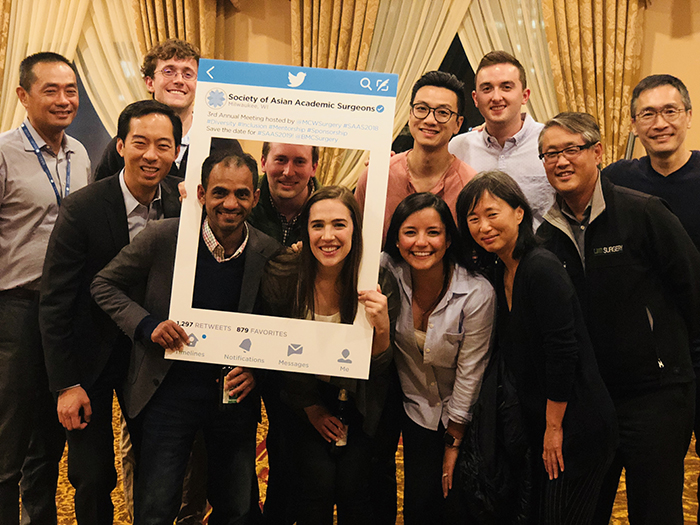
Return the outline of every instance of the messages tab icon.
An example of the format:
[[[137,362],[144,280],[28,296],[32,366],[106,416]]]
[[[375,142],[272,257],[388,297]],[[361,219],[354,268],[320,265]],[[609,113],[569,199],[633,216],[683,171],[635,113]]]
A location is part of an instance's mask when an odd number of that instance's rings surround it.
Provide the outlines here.
[[[289,344],[288,347],[287,351],[287,355],[289,356],[293,354],[302,354],[303,352],[303,346],[300,344]]]

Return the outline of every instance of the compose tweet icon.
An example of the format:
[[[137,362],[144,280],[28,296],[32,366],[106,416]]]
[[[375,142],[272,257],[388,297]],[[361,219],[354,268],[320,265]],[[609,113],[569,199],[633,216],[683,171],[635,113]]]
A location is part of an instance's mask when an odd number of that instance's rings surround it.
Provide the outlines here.
[[[304,81],[307,74],[303,72],[300,72],[295,75],[288,71],[288,81],[289,79],[288,87],[299,87]]]
[[[303,346],[300,344],[290,344],[289,343],[287,353],[288,351],[288,356],[292,355],[293,354],[302,354],[303,352]]]

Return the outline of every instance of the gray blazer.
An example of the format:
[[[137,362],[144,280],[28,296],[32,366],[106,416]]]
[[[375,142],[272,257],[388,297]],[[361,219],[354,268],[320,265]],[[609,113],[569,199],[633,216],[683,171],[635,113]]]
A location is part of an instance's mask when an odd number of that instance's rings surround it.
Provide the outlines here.
[[[170,369],[173,360],[164,359],[164,349],[151,341],[134,341],[136,329],[141,321],[149,315],[162,320],[168,319],[173,276],[179,219],[167,219],[150,224],[101,271],[96,276],[91,287],[91,292],[96,302],[134,342],[128,376],[124,390],[124,399],[128,416],[132,418],[138,415],[156,391]],[[278,251],[281,245],[255,228],[249,226],[250,235],[247,246],[242,289],[239,305],[239,312],[252,312],[255,305],[260,281],[266,261]],[[145,282],[146,286],[145,298],[142,305],[129,298],[127,291]]]

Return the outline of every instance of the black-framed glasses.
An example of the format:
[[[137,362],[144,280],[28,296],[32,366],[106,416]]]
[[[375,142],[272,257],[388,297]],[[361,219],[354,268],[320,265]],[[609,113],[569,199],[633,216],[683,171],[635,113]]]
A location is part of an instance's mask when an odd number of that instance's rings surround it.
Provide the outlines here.
[[[196,73],[191,69],[186,69],[180,70],[173,67],[167,66],[153,73],[161,73],[164,77],[169,78],[173,78],[180,74],[184,80],[188,81],[196,79]]]
[[[560,155],[564,155],[567,160],[572,160],[580,155],[582,151],[590,148],[599,142],[596,141],[581,145],[573,145],[558,151],[550,151],[539,154],[539,159],[546,163],[553,163],[557,161]]]
[[[411,105],[411,112],[414,117],[420,120],[426,119],[431,112],[432,112],[435,119],[438,123],[445,124],[451,119],[453,115],[458,115],[457,113],[443,107],[433,108],[422,103],[418,103]]]
[[[680,108],[668,107],[658,110],[648,108],[640,112],[635,116],[635,120],[643,124],[648,125],[655,121],[657,116],[661,115],[666,122],[671,123],[678,119],[681,113],[687,112],[686,108]]]

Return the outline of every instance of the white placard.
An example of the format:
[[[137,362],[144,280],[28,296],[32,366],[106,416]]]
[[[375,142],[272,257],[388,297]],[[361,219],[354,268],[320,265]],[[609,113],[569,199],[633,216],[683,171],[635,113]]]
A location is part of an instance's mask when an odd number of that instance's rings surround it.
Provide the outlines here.
[[[185,183],[188,195],[194,196],[201,179],[201,166],[208,154],[212,138],[227,138],[363,150],[369,151],[372,159],[368,178],[363,225],[363,255],[359,278],[359,289],[375,289],[377,281],[398,76],[389,74],[268,65],[201,59],[200,63]],[[366,379],[369,373],[372,331],[361,304],[354,324],[339,324],[192,308],[192,304],[202,211],[197,198],[186,198],[182,208],[170,311],[170,318],[178,322],[190,335],[190,346],[181,352],[166,353],[166,358]]]

